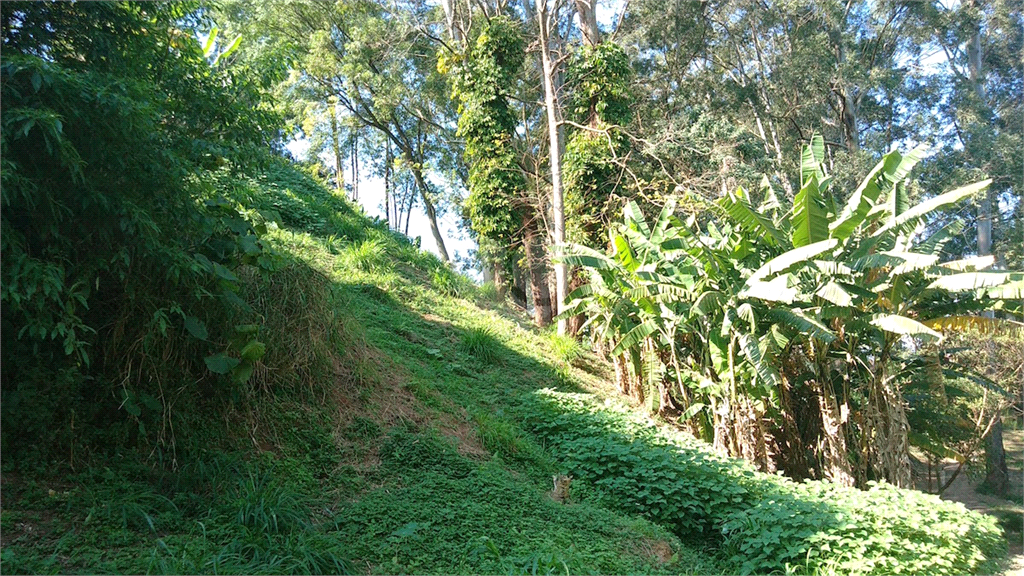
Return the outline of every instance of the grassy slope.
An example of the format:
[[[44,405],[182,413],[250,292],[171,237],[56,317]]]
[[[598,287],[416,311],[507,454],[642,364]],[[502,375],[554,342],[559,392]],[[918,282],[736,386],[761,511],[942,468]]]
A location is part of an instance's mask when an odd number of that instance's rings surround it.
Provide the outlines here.
[[[650,425],[615,408],[619,401],[607,386],[608,366],[564,341],[530,328],[528,321],[454,275],[404,239],[354,213],[346,203],[283,166],[261,181],[236,181],[223,174],[218,187],[247,206],[278,211],[284,226],[267,234],[281,254],[281,268],[268,278],[242,274],[269,352],[250,385],[255,391],[221,409],[215,419],[192,414],[191,441],[180,439],[179,471],[165,472],[146,455],[102,462],[61,482],[40,472],[4,470],[3,569],[7,571],[329,573],[345,570],[357,573],[732,573],[773,545],[750,539],[717,549],[723,537],[709,528],[714,498],[725,498],[723,507],[746,507],[750,496],[710,493],[724,482],[763,499],[754,501],[762,515],[739,519],[771,538],[773,514],[790,512],[772,503],[779,499],[802,506],[808,518],[836,519],[828,493],[814,501],[788,483],[756,475],[741,463],[714,458],[705,449],[670,434],[652,435]],[[635,474],[663,474],[674,480],[696,460],[706,476],[678,482],[699,506],[664,524],[687,538],[685,542],[635,512],[659,519],[657,496],[644,495]],[[547,496],[553,473],[575,472],[573,503],[559,504]],[[624,466],[619,483],[601,483],[600,466]],[[649,453],[660,458],[649,471],[637,466]]]
[[[282,226],[267,233],[280,256],[279,269],[266,278],[242,269],[243,297],[252,307],[269,351],[244,392],[213,414],[177,414],[176,469],[158,461],[170,451],[141,444],[138,453],[94,460],[88,468],[57,478],[42,465],[4,462],[1,566],[5,573],[212,573],[499,573],[556,572],[642,573],[717,572],[722,570],[693,547],[685,547],[670,532],[642,518],[583,503],[561,504],[546,495],[559,465],[512,422],[511,412],[524,396],[547,386],[600,380],[554,360],[545,337],[526,327],[526,318],[515,315],[408,242],[356,213],[347,203],[290,168],[279,166],[262,179],[240,181],[222,173],[216,187],[243,205],[279,213]]]

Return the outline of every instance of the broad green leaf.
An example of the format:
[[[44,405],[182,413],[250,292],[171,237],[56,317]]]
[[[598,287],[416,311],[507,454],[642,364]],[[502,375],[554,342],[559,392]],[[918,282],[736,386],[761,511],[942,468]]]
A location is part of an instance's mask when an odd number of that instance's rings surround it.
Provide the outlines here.
[[[792,246],[801,247],[827,239],[829,235],[829,225],[826,205],[820,191],[817,178],[813,174],[796,195],[794,199],[791,221],[792,233]]]
[[[945,245],[953,238],[962,232],[964,225],[962,220],[956,220],[945,226],[915,247],[916,252],[929,254],[940,255]]]
[[[262,358],[266,350],[265,344],[259,341],[253,340],[246,344],[241,350],[240,355],[243,359],[249,362],[255,362]]]
[[[941,277],[932,282],[928,287],[930,289],[939,289],[954,292],[967,291],[998,286],[1007,282],[1012,279],[1011,273],[988,272],[965,272]]]
[[[578,266],[598,270],[615,268],[615,264],[607,258],[603,256],[598,256],[578,254],[568,254],[570,255],[557,256],[552,260],[572,266]]]
[[[779,211],[784,208],[782,201],[772,186],[767,176],[762,176],[759,188],[763,197],[762,203],[758,206],[757,210],[762,213]]]
[[[683,422],[687,421],[693,417],[706,407],[704,403],[696,402],[691,405],[680,415],[679,420]]]
[[[873,236],[877,236],[891,232],[895,228],[899,228],[908,223],[925,216],[938,209],[955,203],[984,190],[990,185],[992,179],[988,179],[947,192],[923,202],[898,216],[888,224],[877,231]]]
[[[634,223],[638,231],[646,238],[650,238],[651,232],[642,211],[636,201],[630,200],[624,208],[624,218],[627,223]]]
[[[875,326],[889,332],[901,335],[923,336],[933,338],[941,341],[943,337],[940,333],[917,321],[904,316],[893,314],[877,315],[870,323]]]
[[[666,233],[671,226],[676,206],[676,198],[670,198],[660,212],[654,229],[651,236],[651,243],[660,244],[666,239]]]
[[[192,336],[200,340],[206,340],[208,337],[208,332],[205,324],[196,317],[187,315],[184,319],[184,327]]]
[[[739,339],[740,348],[747,360],[755,370],[762,382],[769,384],[773,388],[777,388],[781,382],[777,367],[768,359],[764,358],[762,352],[756,339],[747,334],[742,334]]]
[[[212,63],[215,65],[222,59],[230,57],[230,55],[238,49],[240,45],[242,40],[242,36],[238,35],[231,43],[222,53],[218,55],[217,59]]]
[[[255,367],[252,363],[247,362],[237,365],[231,372],[232,381],[238,384],[243,384],[249,380],[253,373]]]
[[[849,237],[864,220],[877,201],[883,189],[879,185],[879,179],[883,172],[894,172],[900,161],[899,153],[894,151],[886,155],[869,173],[848,201],[841,215],[829,226],[831,237],[843,239]]]
[[[722,304],[725,300],[724,294],[717,291],[706,291],[699,296],[691,309],[692,316],[707,316],[712,314],[717,310],[721,308]]]
[[[748,283],[738,296],[741,298],[754,298],[769,301],[782,302],[787,304],[791,303],[797,298],[799,291],[789,286],[792,275],[781,275],[767,282],[756,281]]]
[[[898,182],[892,186],[890,195],[886,203],[886,209],[890,217],[890,222],[894,223],[899,216],[907,212],[909,208],[909,200],[904,182]]]
[[[759,231],[767,236],[769,243],[784,246],[788,244],[788,239],[774,224],[771,220],[753,208],[746,199],[734,194],[730,194],[720,199],[720,204],[734,221],[745,228],[754,231]]]
[[[747,281],[748,285],[753,282],[786,270],[795,265],[808,261],[818,255],[833,249],[839,244],[839,239],[827,239],[822,241],[792,249],[774,258],[755,271]]]
[[[1013,280],[1004,284],[990,288],[986,290],[986,295],[991,298],[1002,300],[1019,300],[1024,299],[1024,280]]]
[[[646,321],[635,326],[616,344],[611,353],[613,357],[621,354],[625,351],[634,347],[642,341],[648,336],[656,331],[656,327],[651,321]]]
[[[992,267],[995,262],[995,258],[992,254],[985,256],[978,256],[952,261],[946,262],[939,265],[943,268],[963,272],[973,270],[983,270]]]
[[[862,271],[886,268],[890,268],[889,277],[893,277],[914,271],[926,269],[936,264],[939,256],[896,251],[885,251],[867,255],[852,262],[851,267],[857,271]]]
[[[852,302],[852,296],[840,285],[833,281],[829,281],[816,292],[816,295],[830,302],[839,306],[850,306]]]
[[[203,53],[205,58],[209,58],[212,54],[212,53],[216,39],[219,33],[219,28],[215,26],[211,31],[203,48]]]
[[[820,182],[825,176],[821,168],[821,164],[824,159],[824,140],[820,134],[815,133],[812,136],[810,143],[802,147],[801,166],[801,186],[805,185],[810,178],[814,177]]]
[[[204,358],[205,363],[210,371],[219,374],[226,374],[232,371],[240,363],[239,359],[228,356],[223,353],[218,353]]]
[[[767,318],[771,321],[782,326],[791,328],[811,337],[823,341],[821,342],[829,343],[835,340],[835,335],[823,324],[818,320],[804,314],[802,310],[796,308],[790,309],[776,308],[768,311]]]
[[[612,239],[612,243],[615,250],[614,254],[614,258],[618,260],[628,271],[635,271],[640,265],[634,255],[633,250],[624,236],[616,234]]]
[[[904,181],[913,169],[921,160],[929,150],[929,146],[925,144],[920,144],[901,158],[898,165],[894,171],[887,171],[886,176],[892,183]]]

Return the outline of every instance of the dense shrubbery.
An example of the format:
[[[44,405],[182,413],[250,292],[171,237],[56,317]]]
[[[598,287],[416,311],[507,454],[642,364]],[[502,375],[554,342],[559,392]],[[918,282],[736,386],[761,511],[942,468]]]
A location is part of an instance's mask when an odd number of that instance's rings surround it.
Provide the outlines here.
[[[1005,544],[993,518],[967,511],[963,506],[931,496],[878,483],[865,492],[825,482],[796,483],[782,477],[759,473],[743,461],[723,458],[689,436],[662,431],[626,411],[596,406],[584,396],[543,391],[523,409],[528,428],[539,435],[581,485],[573,493],[623,510],[636,511],[670,528],[683,538],[716,534],[725,559],[743,573],[764,573],[793,570],[811,573],[822,571],[856,574],[924,573],[935,574],[976,573],[992,566],[984,563],[1000,556]]]
[[[260,238],[264,222],[227,201],[206,177],[208,171],[230,162],[249,168],[258,164],[274,134],[275,119],[259,105],[259,90],[246,79],[207,64],[196,41],[178,28],[180,21],[200,15],[195,4],[4,3],[2,11],[4,62],[2,68],[2,217],[3,391],[4,448],[17,449],[19,440],[30,440],[42,452],[59,446],[72,458],[82,431],[93,426],[110,441],[146,437],[145,420],[160,427],[173,390],[208,373],[202,356],[216,356],[212,368],[244,380],[246,358],[224,359],[225,343],[240,336],[223,319],[241,309],[239,266],[272,270],[275,258]],[[258,360],[259,343],[247,348],[248,360]],[[252,338],[240,343],[239,351],[256,340]]]

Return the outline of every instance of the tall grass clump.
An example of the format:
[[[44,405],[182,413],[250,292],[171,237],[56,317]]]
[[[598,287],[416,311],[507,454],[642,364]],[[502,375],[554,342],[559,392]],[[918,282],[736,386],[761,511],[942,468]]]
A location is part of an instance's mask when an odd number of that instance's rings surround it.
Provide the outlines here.
[[[452,270],[449,266],[440,263],[433,267],[430,274],[430,282],[432,287],[441,294],[452,297],[466,297],[470,295],[475,287],[470,279]]]
[[[558,334],[557,332],[551,332],[547,337],[549,348],[559,363],[568,366],[574,365],[579,360],[583,357],[584,349],[582,345],[578,340],[571,336]]]
[[[504,301],[504,299],[494,282],[485,282],[477,288],[477,294],[480,301],[492,304],[498,304]]]
[[[487,364],[492,364],[500,361],[501,351],[501,344],[493,330],[487,327],[471,327],[464,332],[461,341],[461,349],[472,357],[481,362]]]
[[[385,242],[379,238],[368,238],[348,246],[344,253],[344,257],[351,267],[367,273],[377,272],[388,267],[390,263]]]

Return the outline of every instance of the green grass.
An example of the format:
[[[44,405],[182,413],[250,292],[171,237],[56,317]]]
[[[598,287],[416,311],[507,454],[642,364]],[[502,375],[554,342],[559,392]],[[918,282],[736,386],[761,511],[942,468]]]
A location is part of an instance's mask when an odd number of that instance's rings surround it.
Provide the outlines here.
[[[244,307],[225,321],[256,324],[267,352],[245,385],[220,382],[203,393],[210,397],[156,415],[123,458],[96,452],[86,469],[55,477],[44,463],[4,461],[3,566],[5,573],[537,573],[731,573],[744,568],[778,568],[770,535],[775,525],[804,531],[807,527],[772,515],[787,512],[761,496],[774,493],[796,509],[813,511],[835,496],[756,474],[743,464],[714,455],[680,435],[664,436],[633,420],[601,375],[603,365],[573,340],[535,331],[525,316],[502,307],[493,288],[477,288],[402,237],[365,218],[349,204],[293,168],[276,165],[264,175],[233,179],[225,171],[218,185],[237,201],[278,223],[265,236],[281,261],[269,276],[242,270]],[[989,526],[965,513],[958,525],[940,508],[937,518],[976,538],[929,548],[932,536],[921,537],[909,555],[977,548],[981,557],[956,565],[975,570],[1000,551],[991,547]],[[574,474],[570,502],[558,504],[547,495],[555,473]],[[794,560],[805,540],[795,538],[787,552],[798,570],[843,566],[840,560],[812,565]],[[851,531],[870,543],[884,528],[861,518]],[[889,490],[854,504],[907,498]],[[139,426],[122,415],[110,434]],[[677,513],[670,513],[666,495],[676,488]],[[575,437],[557,427],[572,421]],[[744,506],[754,511],[748,519],[737,515]],[[907,503],[914,511],[936,503]],[[878,565],[881,571],[914,564]]]

